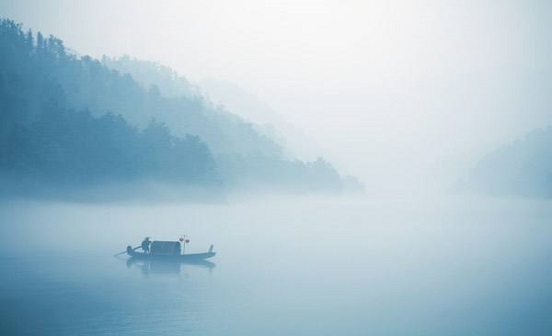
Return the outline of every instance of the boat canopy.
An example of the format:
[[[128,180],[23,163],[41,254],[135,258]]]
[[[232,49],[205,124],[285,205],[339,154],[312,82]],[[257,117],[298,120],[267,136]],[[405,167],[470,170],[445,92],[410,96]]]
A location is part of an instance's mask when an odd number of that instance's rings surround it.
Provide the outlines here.
[[[176,241],[177,242],[171,241],[152,241],[150,249],[150,253],[153,255],[180,255],[181,253],[181,246],[180,242]]]

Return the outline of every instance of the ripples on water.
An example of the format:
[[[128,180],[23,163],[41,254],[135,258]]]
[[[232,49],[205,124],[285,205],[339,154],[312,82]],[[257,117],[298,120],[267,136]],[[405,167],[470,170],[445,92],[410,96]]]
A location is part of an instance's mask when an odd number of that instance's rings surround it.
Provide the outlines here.
[[[458,199],[444,201],[312,200],[264,201],[217,205],[131,205],[111,206],[26,202],[6,202],[0,205],[1,232],[3,239],[0,261],[3,279],[0,283],[0,330],[2,335],[366,335],[546,335],[552,328],[552,229],[550,223],[552,208],[550,202]],[[176,240],[182,233],[192,237],[186,251],[202,252],[212,243],[219,254],[207,265],[179,265],[132,263],[112,256],[130,244],[137,245],[145,235],[164,240]]]

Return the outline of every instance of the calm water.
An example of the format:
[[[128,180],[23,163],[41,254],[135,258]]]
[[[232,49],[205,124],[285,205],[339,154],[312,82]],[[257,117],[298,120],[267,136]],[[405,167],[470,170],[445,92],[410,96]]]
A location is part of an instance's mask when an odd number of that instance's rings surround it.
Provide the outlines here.
[[[552,202],[452,198],[421,200],[404,199],[249,201],[218,205],[88,205],[21,201],[3,202],[0,206],[1,233],[0,334],[5,335],[461,335],[548,335],[552,327]],[[145,235],[162,240],[176,240],[182,233],[190,236],[187,252],[202,252],[213,243],[218,254],[211,265],[185,265],[130,263],[112,256],[130,244],[137,246]]]

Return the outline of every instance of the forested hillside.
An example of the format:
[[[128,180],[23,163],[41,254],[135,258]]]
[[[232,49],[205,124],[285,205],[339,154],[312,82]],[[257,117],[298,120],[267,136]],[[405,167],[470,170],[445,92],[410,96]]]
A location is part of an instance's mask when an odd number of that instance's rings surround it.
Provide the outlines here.
[[[552,127],[535,130],[529,133],[522,139],[505,146],[489,154],[478,163],[470,173],[466,186],[470,189],[497,195],[523,196],[529,197],[552,198]]]
[[[80,185],[101,182],[152,180],[168,182],[178,185],[198,185],[231,188],[246,186],[282,188],[297,191],[340,191],[343,187],[343,181],[335,169],[322,158],[308,164],[285,156],[282,148],[270,138],[257,132],[253,125],[221,108],[214,106],[196,92],[191,84],[168,68],[149,62],[128,70],[131,74],[115,70],[88,56],[78,57],[68,52],[61,39],[23,30],[21,25],[9,20],[1,20],[0,25],[0,174],[11,179],[34,179],[63,184]],[[156,78],[150,84],[146,78]]]

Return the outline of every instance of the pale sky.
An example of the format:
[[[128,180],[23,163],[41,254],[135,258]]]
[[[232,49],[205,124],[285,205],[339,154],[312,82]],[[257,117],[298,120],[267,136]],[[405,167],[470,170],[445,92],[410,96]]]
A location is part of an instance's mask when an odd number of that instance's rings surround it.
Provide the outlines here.
[[[150,1],[111,0],[81,1],[59,0],[47,1],[1,0],[0,15],[22,22],[26,28],[58,36],[76,53],[95,57],[128,55],[164,63],[196,82],[208,77],[234,82],[261,98],[286,119],[316,140],[329,159],[344,172],[358,176],[375,189],[393,180],[398,186],[412,182],[420,189],[449,184],[463,175],[484,153],[518,137],[535,127],[544,127],[552,123],[552,37],[552,1],[286,1],[186,1],[182,0]]]

